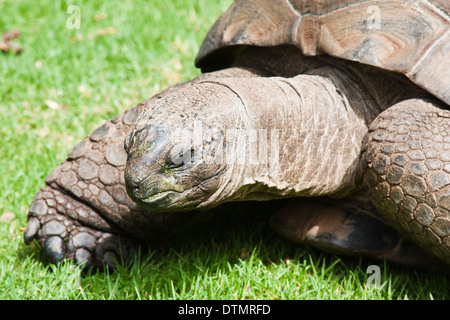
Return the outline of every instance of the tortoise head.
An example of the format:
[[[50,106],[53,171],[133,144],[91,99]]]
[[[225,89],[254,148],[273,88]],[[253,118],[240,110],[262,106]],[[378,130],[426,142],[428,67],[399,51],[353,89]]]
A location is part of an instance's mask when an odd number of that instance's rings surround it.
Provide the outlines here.
[[[206,108],[206,101],[197,100],[190,96],[174,93],[157,100],[152,99],[147,104],[145,111],[139,116],[135,128],[126,139],[125,146],[128,156],[125,172],[125,181],[129,197],[140,206],[147,209],[160,212],[165,211],[182,211],[191,210],[202,206],[220,187],[222,174],[226,169],[226,164],[222,161],[215,161],[223,143],[223,118],[219,119],[216,113]]]

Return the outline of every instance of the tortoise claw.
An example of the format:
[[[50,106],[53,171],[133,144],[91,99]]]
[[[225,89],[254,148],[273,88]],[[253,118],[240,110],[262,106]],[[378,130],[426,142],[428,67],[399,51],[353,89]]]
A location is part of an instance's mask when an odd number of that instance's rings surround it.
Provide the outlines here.
[[[98,220],[97,225],[102,225],[104,229],[108,229],[105,221],[86,205],[59,191],[46,185],[36,196],[30,208],[29,216],[24,235],[25,244],[30,244],[35,238],[42,247],[48,262],[57,263],[66,258],[71,259],[78,265],[82,266],[86,269],[103,269],[105,265],[114,269],[117,262],[128,259],[138,249],[138,242],[122,235],[111,225],[108,230],[99,230],[81,223],[72,217],[76,217],[71,210],[82,212],[89,212],[93,221]],[[61,203],[64,199],[65,207],[55,205],[58,201],[51,201],[57,198]]]
[[[30,218],[27,223],[25,228],[24,235],[24,241],[26,245],[28,245],[36,238],[40,225],[39,220],[36,218]]]
[[[45,254],[49,261],[53,263],[57,263],[63,260],[65,254],[64,241],[58,236],[52,236],[47,238],[45,242],[44,249]]]

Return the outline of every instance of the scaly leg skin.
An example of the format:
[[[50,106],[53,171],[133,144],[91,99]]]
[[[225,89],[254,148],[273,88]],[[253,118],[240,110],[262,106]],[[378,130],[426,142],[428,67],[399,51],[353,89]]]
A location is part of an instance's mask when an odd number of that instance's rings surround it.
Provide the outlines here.
[[[26,244],[30,244],[35,238],[42,247],[49,261],[55,263],[67,258],[74,260],[77,264],[84,264],[88,268],[97,268],[102,269],[105,262],[111,269],[118,262],[131,256],[142,241],[148,241],[169,230],[189,218],[192,215],[162,214],[153,213],[140,208],[130,200],[126,192],[123,175],[127,156],[123,146],[126,135],[131,131],[138,115],[145,105],[141,104],[105,123],[77,145],[68,155],[68,159],[58,166],[45,180],[46,185],[36,195],[29,209],[28,222],[25,229],[24,238]]]
[[[438,101],[426,101],[418,99],[409,99],[401,102],[381,113],[371,125],[365,142],[363,159],[366,170],[365,178],[373,203],[389,223],[402,233],[450,265],[450,112],[445,110],[446,106]]]

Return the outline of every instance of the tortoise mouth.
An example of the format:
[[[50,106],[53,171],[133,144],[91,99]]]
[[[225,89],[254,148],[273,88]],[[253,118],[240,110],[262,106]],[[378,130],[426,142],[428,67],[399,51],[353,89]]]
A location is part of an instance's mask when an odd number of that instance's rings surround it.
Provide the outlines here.
[[[168,191],[163,191],[155,193],[144,198],[138,199],[142,202],[149,204],[157,203],[158,201],[162,201],[166,198],[170,196],[172,194],[179,193],[181,193],[176,191],[170,190],[166,190]]]
[[[158,189],[156,186],[145,188],[142,188],[142,184],[139,188],[126,188],[132,200],[142,208],[156,212],[189,211],[197,209],[200,204],[208,199],[208,196],[216,190],[217,179],[220,172],[216,172],[213,176],[191,185],[187,188],[182,188],[176,185],[166,185],[164,189],[160,184]]]
[[[178,202],[183,192],[179,190],[175,190],[171,188],[163,190],[160,189],[150,188],[151,191],[145,191],[146,189],[141,188],[127,188],[128,193],[131,199],[140,206],[150,210],[157,211],[168,211],[169,207],[175,202]]]
[[[147,195],[144,197],[140,196],[132,195],[132,200],[137,204],[145,209],[157,212],[175,211],[174,207],[178,203],[182,202],[183,196],[183,192],[176,191],[172,190],[166,190]]]

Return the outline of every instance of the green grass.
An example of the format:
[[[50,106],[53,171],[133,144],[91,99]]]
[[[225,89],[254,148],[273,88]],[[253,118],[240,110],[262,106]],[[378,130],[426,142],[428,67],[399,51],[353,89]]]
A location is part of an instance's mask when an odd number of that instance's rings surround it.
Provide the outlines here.
[[[368,289],[366,268],[373,262],[362,259],[339,257],[294,244],[274,233],[267,225],[268,214],[259,214],[261,204],[232,210],[228,208],[191,224],[182,232],[168,236],[159,246],[143,250],[133,261],[114,272],[83,275],[69,261],[56,266],[47,263],[37,245],[25,246],[22,238],[29,204],[51,170],[61,162],[74,145],[106,120],[171,85],[192,78],[200,73],[192,66],[195,55],[207,30],[232,0],[197,0],[188,2],[183,0],[131,1],[77,1],[81,11],[81,29],[66,28],[67,8],[73,2],[48,0],[36,1],[0,0],[0,32],[12,29],[18,29],[22,37],[17,41],[25,48],[21,55],[0,54],[0,175],[0,217],[9,212],[15,214],[11,220],[0,222],[0,299],[450,299],[449,280],[445,275],[421,273],[381,263],[381,289]],[[46,100],[57,102],[54,106]]]

